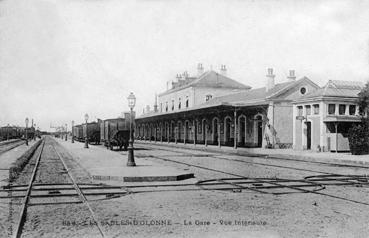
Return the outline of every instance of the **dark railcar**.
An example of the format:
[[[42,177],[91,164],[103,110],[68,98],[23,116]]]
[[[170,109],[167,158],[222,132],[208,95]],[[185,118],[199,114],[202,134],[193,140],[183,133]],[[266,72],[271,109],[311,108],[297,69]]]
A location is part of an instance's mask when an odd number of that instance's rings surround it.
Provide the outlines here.
[[[21,135],[22,130],[20,128],[13,126],[3,126],[5,127],[0,127],[0,141],[5,140],[21,138],[22,134]]]
[[[103,143],[106,147],[111,149],[112,150],[114,146],[115,146],[119,147],[120,151],[123,147],[125,151],[126,150],[127,150],[129,139],[130,122],[129,117],[125,117],[129,119],[122,118],[108,119],[102,121],[100,125],[100,131],[101,143]]]
[[[92,143],[97,144],[101,143],[100,142],[100,127],[98,122],[90,122],[92,123],[87,123],[87,132],[88,142],[92,144]],[[83,124],[83,133],[84,139],[86,136],[86,124]]]
[[[75,140],[80,141],[84,141],[83,130],[83,126],[81,125],[77,125],[73,127],[73,135]]]

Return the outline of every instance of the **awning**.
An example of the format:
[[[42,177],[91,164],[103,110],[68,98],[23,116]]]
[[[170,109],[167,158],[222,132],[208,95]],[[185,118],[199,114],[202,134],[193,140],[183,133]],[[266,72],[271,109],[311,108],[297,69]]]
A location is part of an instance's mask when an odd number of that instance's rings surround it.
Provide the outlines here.
[[[339,115],[337,116],[328,116],[323,119],[323,122],[360,122],[361,120],[361,118],[357,116],[348,116],[344,115],[340,116]]]

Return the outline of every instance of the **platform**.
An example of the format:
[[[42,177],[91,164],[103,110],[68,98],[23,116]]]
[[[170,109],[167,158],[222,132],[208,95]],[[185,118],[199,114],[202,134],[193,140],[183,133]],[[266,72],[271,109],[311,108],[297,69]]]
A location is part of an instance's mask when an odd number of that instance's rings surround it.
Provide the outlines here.
[[[84,144],[79,142],[71,143],[70,140],[66,141],[55,138],[57,142],[61,144],[72,156],[89,174],[92,179],[96,181],[108,181],[131,182],[145,182],[168,181],[176,181],[194,178],[194,174],[186,170],[176,168],[152,162],[143,157],[137,158],[136,156],[135,161],[137,166],[131,167],[126,166],[127,160],[127,152],[117,151],[111,151],[100,145],[89,145],[88,149],[84,148]]]
[[[107,180],[129,182],[143,182],[166,181],[177,181],[192,178],[194,178],[194,174],[184,171],[170,167],[160,166],[152,164],[140,164],[134,167],[122,167],[118,168],[114,167],[110,167],[91,169],[90,172],[91,175],[94,180],[100,180],[102,181]]]

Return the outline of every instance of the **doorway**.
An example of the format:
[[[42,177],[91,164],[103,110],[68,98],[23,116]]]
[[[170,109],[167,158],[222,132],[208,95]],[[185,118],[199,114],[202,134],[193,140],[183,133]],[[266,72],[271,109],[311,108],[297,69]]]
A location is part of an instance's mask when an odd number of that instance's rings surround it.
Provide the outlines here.
[[[310,150],[311,148],[311,122],[305,122],[306,124],[306,136],[307,142],[306,146],[307,150]]]

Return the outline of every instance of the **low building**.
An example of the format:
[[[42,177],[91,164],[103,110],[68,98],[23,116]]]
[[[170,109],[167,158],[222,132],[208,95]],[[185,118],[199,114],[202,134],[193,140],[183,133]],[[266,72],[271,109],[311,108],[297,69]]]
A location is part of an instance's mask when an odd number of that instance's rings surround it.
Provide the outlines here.
[[[296,80],[295,73],[292,69],[285,82],[276,84],[273,69],[269,68],[265,78],[266,86],[261,88],[253,89],[212,70],[201,74],[196,78],[191,78],[186,74],[182,81],[175,82],[172,88],[159,95],[159,109],[155,110],[158,106],[154,104],[154,111],[144,114],[136,119],[135,137],[138,139],[179,143],[210,144],[221,146],[246,147],[268,147],[291,148],[293,141],[293,101],[309,92],[316,91],[320,87],[306,77]],[[221,66],[221,72],[225,74],[225,66]],[[185,98],[184,105],[182,98]],[[189,78],[186,83],[185,78]]]
[[[348,130],[356,123],[360,122],[357,103],[358,94],[364,86],[362,82],[341,81],[331,80],[322,88],[307,94],[294,102],[293,119],[293,143],[295,149],[302,150],[335,151],[349,151]]]

